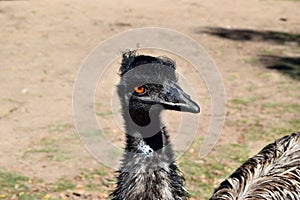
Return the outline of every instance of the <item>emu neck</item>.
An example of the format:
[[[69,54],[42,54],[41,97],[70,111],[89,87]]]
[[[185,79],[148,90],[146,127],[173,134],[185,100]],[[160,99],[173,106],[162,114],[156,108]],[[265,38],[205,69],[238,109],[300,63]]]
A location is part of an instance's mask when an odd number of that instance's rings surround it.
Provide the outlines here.
[[[111,195],[112,200],[137,199],[158,200],[186,200],[189,195],[184,186],[184,178],[178,173],[179,171],[175,163],[173,150],[169,141],[169,136],[160,119],[160,111],[150,113],[142,112],[136,109],[132,112],[126,112],[124,108],[123,115],[125,120],[126,132],[126,144],[124,157],[119,172],[117,179],[118,180],[116,188]]]
[[[154,111],[150,113],[148,110],[141,110],[135,109],[137,110],[130,111],[130,116],[126,116],[125,119],[126,126],[127,132],[127,138],[129,137],[133,137],[132,139],[140,140],[140,142],[131,144],[129,144],[129,148],[130,147],[135,149],[127,149],[128,150],[134,150],[136,149],[134,148],[139,148],[140,143],[143,142],[147,145],[154,151],[158,151],[162,149],[168,142],[165,137],[165,133],[163,124],[161,122],[160,115],[160,111]],[[126,142],[133,143],[130,140]],[[138,146],[133,146],[136,145]]]

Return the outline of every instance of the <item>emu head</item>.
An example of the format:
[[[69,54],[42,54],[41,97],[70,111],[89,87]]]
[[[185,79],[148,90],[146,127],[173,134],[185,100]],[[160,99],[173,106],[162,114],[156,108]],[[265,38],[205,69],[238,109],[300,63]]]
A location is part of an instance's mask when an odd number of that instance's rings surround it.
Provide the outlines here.
[[[185,93],[177,83],[177,78],[175,70],[176,66],[174,61],[165,57],[155,57],[144,55],[136,55],[136,51],[130,51],[123,54],[123,57],[120,72],[121,79],[118,85],[118,92],[123,106],[123,112],[128,111],[129,116],[125,114],[125,118],[131,116],[130,117],[138,126],[145,126],[149,124],[151,120],[149,115],[153,114],[158,115],[164,109],[196,113],[200,112],[199,106],[191,99],[189,95]],[[126,111],[124,111],[125,107]]]

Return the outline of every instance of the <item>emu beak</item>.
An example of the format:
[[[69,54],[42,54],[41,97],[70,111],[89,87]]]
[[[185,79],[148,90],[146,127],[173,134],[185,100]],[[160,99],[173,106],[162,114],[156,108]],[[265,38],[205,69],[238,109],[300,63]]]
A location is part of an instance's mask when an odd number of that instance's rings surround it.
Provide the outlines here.
[[[162,92],[160,93],[158,101],[165,109],[174,110],[185,112],[198,113],[200,112],[200,108],[197,103],[192,100],[189,95],[184,92],[178,85],[174,84],[171,85],[167,86],[166,86]]]

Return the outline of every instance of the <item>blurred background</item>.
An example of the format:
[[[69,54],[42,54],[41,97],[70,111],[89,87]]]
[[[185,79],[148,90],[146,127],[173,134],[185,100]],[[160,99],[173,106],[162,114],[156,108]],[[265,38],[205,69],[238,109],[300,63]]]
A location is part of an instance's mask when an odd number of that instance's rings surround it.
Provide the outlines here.
[[[221,137],[211,153],[204,158],[197,157],[210,117],[211,99],[203,81],[182,58],[169,56],[176,60],[179,72],[191,83],[202,109],[200,120],[199,133],[189,148],[177,161],[186,179],[186,185],[192,196],[191,199],[208,199],[215,187],[243,162],[255,154],[264,146],[275,139],[300,129],[300,0],[230,0],[213,0],[209,1],[185,0],[176,2],[159,0],[145,1],[106,1],[52,0],[34,1],[0,0],[0,140],[0,199],[20,200],[33,199],[105,199],[114,186],[114,171],[100,163],[88,153],[80,141],[73,122],[72,107],[73,84],[81,64],[91,50],[99,43],[107,38],[126,30],[148,26],[170,28],[190,36],[205,48],[217,66],[223,78],[227,97],[227,113],[225,125]],[[118,60],[112,66],[107,79],[101,80],[97,92],[95,106],[97,117],[105,123],[105,130],[111,141],[121,148],[123,144],[123,132],[112,119],[110,95],[101,95],[98,90],[109,89],[111,95],[114,84],[118,81]],[[170,118],[166,113],[167,124],[171,133],[176,132],[178,116]],[[145,53],[158,54],[161,53],[149,51]]]

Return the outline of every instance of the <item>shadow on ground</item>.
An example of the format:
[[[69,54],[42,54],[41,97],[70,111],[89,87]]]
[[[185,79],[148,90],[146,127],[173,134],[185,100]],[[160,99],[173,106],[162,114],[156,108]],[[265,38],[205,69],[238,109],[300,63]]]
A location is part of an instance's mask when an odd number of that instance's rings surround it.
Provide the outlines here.
[[[196,30],[196,33],[205,33],[223,38],[232,40],[243,41],[255,41],[272,42],[280,44],[283,44],[287,42],[294,42],[298,43],[299,46],[300,44],[300,34],[296,33],[279,32],[275,31],[261,31],[246,29],[230,29],[219,27],[206,27],[206,28],[198,30]]]
[[[261,55],[259,59],[261,63],[263,63],[267,69],[276,70],[296,80],[300,81],[300,57],[283,57],[271,55]]]
[[[208,27],[196,30],[196,33],[204,33],[208,34],[222,38],[237,41],[250,41],[267,42],[279,44],[284,45],[288,43],[296,43],[300,48],[300,34],[296,33],[292,33],[272,31],[262,31],[246,29],[230,29],[219,27]],[[275,55],[259,55],[259,61],[268,69],[272,70],[276,70],[281,73],[288,76],[293,79],[300,81],[300,57],[287,57]]]

